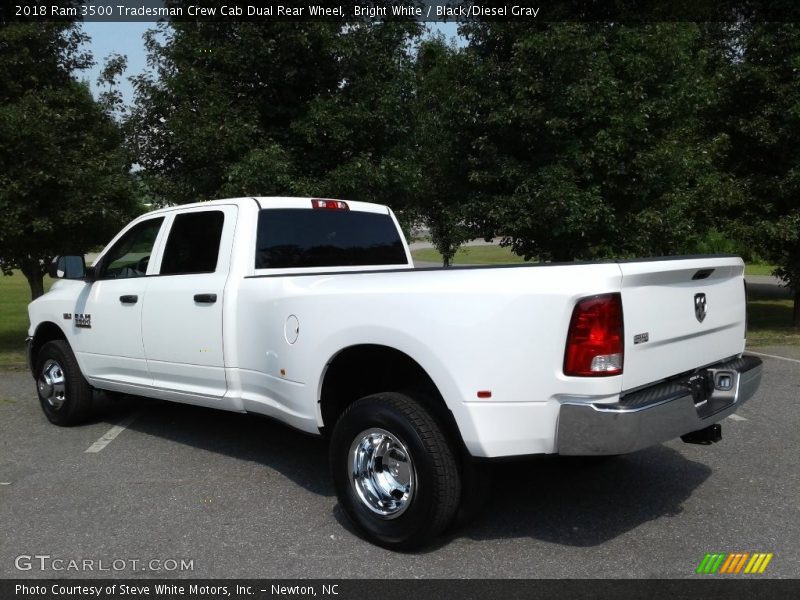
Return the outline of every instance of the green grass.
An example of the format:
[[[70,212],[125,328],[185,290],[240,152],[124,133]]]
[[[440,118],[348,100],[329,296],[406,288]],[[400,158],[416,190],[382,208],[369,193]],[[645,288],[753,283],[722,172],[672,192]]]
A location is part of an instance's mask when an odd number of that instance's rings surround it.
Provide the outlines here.
[[[800,328],[796,328],[791,325],[792,319],[793,301],[789,299],[777,299],[773,297],[761,297],[755,287],[750,287],[748,294],[749,298],[748,307],[748,334],[747,339],[748,347],[770,346],[775,345],[800,346]],[[775,266],[767,264],[747,264],[745,272],[745,276],[771,276]]]
[[[517,264],[525,262],[520,256],[513,254],[509,248],[501,247],[493,245],[477,246],[461,247],[457,252],[453,261],[453,265],[477,264],[481,265],[496,264]],[[442,258],[438,251],[432,248],[427,249],[420,249],[412,251],[412,256],[415,260],[442,264]]]
[[[787,299],[754,299],[748,302],[748,346],[755,347],[762,346],[783,345],[800,346],[800,329],[791,326],[793,300]]]
[[[745,270],[745,276],[771,276],[773,271],[776,267],[773,265],[757,263],[755,264],[747,264]]]
[[[30,289],[26,280],[18,271],[11,276],[0,275],[0,366],[7,366],[25,362],[25,354],[24,341],[28,327],[27,305],[30,301]],[[45,291],[49,288],[53,280],[45,275]]]

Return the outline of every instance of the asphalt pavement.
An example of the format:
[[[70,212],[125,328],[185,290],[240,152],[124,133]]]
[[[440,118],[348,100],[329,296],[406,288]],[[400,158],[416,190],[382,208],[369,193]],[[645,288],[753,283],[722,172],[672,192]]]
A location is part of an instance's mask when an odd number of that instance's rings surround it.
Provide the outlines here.
[[[800,361],[792,349],[768,348],[762,386],[756,397],[723,423],[723,441],[708,447],[674,441],[616,459],[596,461],[562,457],[547,457],[496,465],[490,502],[475,521],[447,535],[425,551],[405,555],[374,547],[355,535],[338,506],[328,475],[326,443],[262,418],[139,399],[114,402],[101,396],[96,420],[86,425],[65,429],[48,424],[37,403],[32,378],[24,371],[0,371],[0,577],[405,578],[571,578],[588,577],[691,578],[707,552],[765,552],[775,554],[762,578],[800,576],[800,465]]]

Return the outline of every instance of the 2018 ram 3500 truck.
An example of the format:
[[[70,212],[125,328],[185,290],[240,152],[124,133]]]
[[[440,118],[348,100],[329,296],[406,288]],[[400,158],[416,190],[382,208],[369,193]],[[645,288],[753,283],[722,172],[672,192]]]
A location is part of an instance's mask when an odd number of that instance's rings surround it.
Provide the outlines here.
[[[743,355],[746,331],[743,261],[736,257],[685,257],[640,261],[488,268],[416,269],[396,219],[387,206],[339,200],[283,198],[240,198],[166,208],[139,217],[118,234],[88,269],[80,255],[55,258],[50,274],[63,280],[30,305],[29,360],[44,414],[56,425],[72,425],[88,416],[94,388],[273,417],[307,433],[329,436],[331,469],[339,502],[366,539],[391,548],[406,549],[425,543],[450,524],[469,490],[462,483],[473,459],[552,453],[594,455],[627,453],[683,435],[687,441],[711,442],[718,438],[718,423],[753,395],[761,379],[761,360]]]

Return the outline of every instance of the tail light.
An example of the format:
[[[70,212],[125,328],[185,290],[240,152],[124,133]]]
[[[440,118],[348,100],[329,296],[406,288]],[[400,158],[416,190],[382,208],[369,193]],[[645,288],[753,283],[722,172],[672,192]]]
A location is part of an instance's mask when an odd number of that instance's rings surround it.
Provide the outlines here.
[[[622,374],[624,353],[623,314],[620,293],[613,293],[582,299],[574,308],[569,328],[564,363],[564,374],[571,376],[608,376]]]

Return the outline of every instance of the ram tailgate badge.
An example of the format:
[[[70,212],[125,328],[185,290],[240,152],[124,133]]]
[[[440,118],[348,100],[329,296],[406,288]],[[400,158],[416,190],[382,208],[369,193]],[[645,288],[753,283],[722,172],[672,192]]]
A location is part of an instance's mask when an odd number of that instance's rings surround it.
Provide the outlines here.
[[[702,323],[706,317],[707,313],[707,301],[705,293],[696,293],[694,299],[695,315],[698,321]]]

